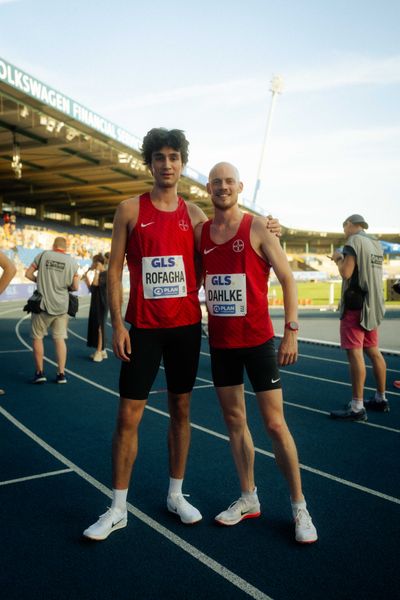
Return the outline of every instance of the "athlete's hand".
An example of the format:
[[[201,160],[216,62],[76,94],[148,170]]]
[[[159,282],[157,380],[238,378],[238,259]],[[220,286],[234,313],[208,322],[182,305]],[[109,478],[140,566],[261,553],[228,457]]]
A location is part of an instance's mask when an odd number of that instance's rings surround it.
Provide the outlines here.
[[[113,329],[113,333],[112,340],[113,350],[116,357],[125,362],[130,362],[131,346],[130,336],[128,330],[123,326]]]
[[[282,233],[282,228],[277,218],[273,218],[270,214],[266,218],[266,227],[270,232],[274,234],[278,237],[281,237]]]
[[[279,366],[283,366],[293,364],[297,361],[298,355],[298,349],[297,332],[285,330],[284,336],[279,347],[278,352],[278,362]]]

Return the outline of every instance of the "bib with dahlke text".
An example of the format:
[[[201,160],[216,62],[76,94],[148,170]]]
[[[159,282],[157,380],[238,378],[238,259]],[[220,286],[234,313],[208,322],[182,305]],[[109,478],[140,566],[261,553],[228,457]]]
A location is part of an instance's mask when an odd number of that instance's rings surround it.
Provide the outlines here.
[[[215,274],[213,275],[207,274],[205,282],[206,298],[207,307],[211,315],[216,316],[232,316],[239,317],[247,315],[246,288],[246,274],[237,273],[235,274]]]
[[[186,277],[183,256],[173,256],[142,257],[142,276],[144,299],[155,299],[166,298],[183,297],[187,296],[187,292]]]

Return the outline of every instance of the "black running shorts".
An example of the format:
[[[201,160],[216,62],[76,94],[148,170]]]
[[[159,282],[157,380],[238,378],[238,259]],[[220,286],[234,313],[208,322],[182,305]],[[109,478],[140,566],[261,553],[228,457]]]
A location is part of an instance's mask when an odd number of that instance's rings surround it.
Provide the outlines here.
[[[282,388],[273,338],[269,340],[258,346],[246,348],[228,349],[210,348],[212,373],[214,385],[217,387],[222,387],[240,385],[244,383],[244,370],[245,368],[254,391],[255,392],[267,391]]]
[[[132,352],[130,358],[130,363],[122,362],[119,383],[119,391],[122,398],[142,400],[147,399],[163,358],[168,391],[177,394],[189,393],[193,388],[197,372],[199,358],[201,338],[201,322],[192,325],[173,328],[153,329],[143,329],[132,326],[130,331],[131,347]]]

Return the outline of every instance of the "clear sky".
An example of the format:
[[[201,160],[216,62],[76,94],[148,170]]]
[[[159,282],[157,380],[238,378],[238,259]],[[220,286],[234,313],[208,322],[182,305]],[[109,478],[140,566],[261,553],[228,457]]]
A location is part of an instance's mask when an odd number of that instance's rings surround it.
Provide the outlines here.
[[[278,217],[282,224],[294,228],[339,231],[344,218],[352,213],[362,213],[373,231],[400,232],[400,0],[205,0],[194,2],[150,0],[146,2],[125,0],[0,0],[0,56],[141,138],[152,127],[182,128],[190,141],[190,166],[206,175],[216,161],[232,161],[239,169],[244,186],[243,197],[252,200],[266,123],[271,101],[270,82],[273,75],[281,75],[286,85],[277,99],[266,149],[257,204]]]

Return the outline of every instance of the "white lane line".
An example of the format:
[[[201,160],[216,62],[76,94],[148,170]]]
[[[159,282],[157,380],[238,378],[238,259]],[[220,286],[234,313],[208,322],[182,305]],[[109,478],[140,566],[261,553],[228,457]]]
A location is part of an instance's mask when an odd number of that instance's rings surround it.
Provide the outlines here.
[[[0,311],[0,318],[4,315],[15,312],[21,312],[22,310],[22,306],[19,306],[14,308],[2,311]]]
[[[203,381],[206,385],[202,387],[214,387],[212,381],[200,377],[196,377],[199,381]],[[86,341],[86,339],[69,328],[68,327],[68,332],[70,333],[77,338]],[[113,353],[113,349],[105,348],[112,353]],[[66,372],[74,374],[73,372],[66,369]],[[163,371],[165,369],[164,368],[161,364],[160,367]],[[154,392],[152,393],[158,393],[161,391],[159,390]],[[196,389],[200,387],[202,386],[200,386],[196,386]],[[114,394],[118,396],[120,395],[118,394]],[[20,341],[24,342],[20,339]],[[77,375],[75,374],[75,376],[79,376]],[[49,359],[44,359],[47,360]]]
[[[400,505],[400,499],[380,492],[376,490],[352,482],[315,468],[300,463],[300,468],[305,471],[309,472],[344,485],[348,487],[362,491],[369,494]],[[212,436],[229,442],[229,438],[228,436],[202,426],[191,423],[191,427]],[[260,454],[276,460],[274,454],[255,446],[255,451]],[[149,409],[165,417],[169,417],[168,413],[150,406]]]
[[[0,310],[0,318],[4,315],[15,312],[23,312],[23,306],[26,302],[27,301],[22,301],[18,306],[5,310]],[[90,303],[86,303],[82,302],[81,297],[79,297],[80,301],[80,308],[84,308],[88,307]]]
[[[7,354],[12,353],[16,353],[27,352],[30,350],[26,349],[20,349],[18,350],[2,350],[1,349],[0,354],[3,353]]]
[[[66,372],[87,383],[112,395],[119,397],[118,393],[87,378],[72,371],[66,369]],[[335,481],[356,489],[360,489],[360,486],[349,481],[319,470],[315,470],[315,473],[322,477]],[[229,442],[229,437],[191,422],[191,427],[206,432],[215,437]],[[364,487],[362,491],[387,499],[392,498],[395,503],[400,502],[397,498],[388,496],[370,488]],[[163,416],[169,418],[168,413],[152,406],[146,405],[145,409]],[[375,426],[380,429],[387,429],[396,433],[400,433],[400,430],[387,428],[367,422],[361,422],[356,424]],[[23,339],[19,332],[19,326],[23,319],[16,325],[16,333],[22,344],[29,347],[27,343]],[[274,456],[260,449],[256,448],[256,452],[272,457]],[[309,470],[314,473],[313,467],[307,467],[305,464],[300,466],[305,470]],[[325,412],[310,408],[310,410],[324,414],[330,414]],[[45,357],[45,360],[54,365],[57,364],[53,361]],[[250,395],[256,395],[251,391],[245,391]],[[299,405],[293,404],[293,406],[304,408]]]
[[[85,342],[87,341],[87,339],[73,331],[73,330],[69,328],[67,329],[68,333],[69,333],[75,337]],[[108,347],[104,347],[106,348],[104,349],[113,354],[113,349]]]
[[[305,378],[320,381],[322,381],[326,383],[330,383],[347,387],[351,387],[351,383],[334,380],[327,378],[320,377],[296,372],[289,371],[285,369],[280,368],[280,372],[287,374],[292,376]],[[385,394],[392,394],[390,395],[400,396],[400,392],[394,392],[386,390]],[[374,387],[366,386],[365,385],[364,389],[372,392],[376,391]]]
[[[214,388],[214,386],[213,382],[208,383],[210,384],[198,385],[196,385],[192,388],[198,390],[196,389],[209,388]]]
[[[64,469],[40,474],[4,481],[0,481],[0,486],[3,486],[28,481],[50,477],[72,472],[71,468]]]
[[[295,372],[280,368],[280,372],[282,372],[288,375],[300,377],[320,381],[322,381],[326,383],[330,383],[340,385],[347,387],[351,387],[351,383],[334,380],[327,378],[320,377],[302,373]],[[390,394],[396,396],[400,396],[400,392],[394,392],[386,389],[386,394]],[[375,387],[364,386],[364,390],[367,390],[372,392],[376,391]]]
[[[303,357],[315,360],[330,362],[341,364],[348,366],[348,362],[341,360],[336,359],[326,358],[299,353],[299,357]],[[320,345],[324,345],[332,347],[336,347],[340,349],[340,344],[335,342],[327,342],[323,341],[304,338],[298,338],[298,342],[304,342],[312,344]],[[398,355],[400,354],[400,352],[392,349],[386,349],[380,348],[381,352]],[[399,370],[387,368],[387,372],[397,373]],[[373,369],[372,365],[366,364],[366,369]],[[281,338],[283,336],[275,333],[275,337]],[[210,354],[204,353],[205,356]]]
[[[300,468],[306,471],[323,477],[344,485],[364,492],[396,504],[400,504],[400,499],[380,492],[376,490],[354,483],[306,465],[300,463]],[[229,441],[228,436],[214,432],[214,431],[204,427],[191,424],[193,427],[215,437]],[[274,454],[260,448],[255,447],[256,452],[269,457],[275,459]]]
[[[349,363],[347,361],[341,360],[322,357],[299,353],[299,357],[307,358],[313,360],[329,362],[344,365],[348,367]],[[398,370],[394,369],[387,368],[387,372],[399,373],[398,372]],[[373,369],[372,365],[368,364],[366,364],[366,368],[369,369]]]
[[[288,401],[284,401],[284,404],[290,406],[312,412],[327,416],[329,416],[330,412],[306,406]],[[368,421],[366,422],[359,422],[355,424],[357,424],[371,427],[386,431],[392,432],[397,434],[400,433],[400,429],[394,428],[373,423]],[[245,394],[254,396],[256,395],[253,391],[249,391],[245,390]]]
[[[341,385],[347,387],[351,387],[351,383],[347,382],[343,382],[336,380],[329,379],[297,372],[291,371],[281,368],[280,367],[279,371],[288,375],[301,377],[334,384]],[[307,410],[311,410],[317,412],[321,412],[324,414],[330,414],[323,411],[318,411],[315,409],[310,409],[310,408],[295,404],[292,405]],[[386,394],[390,394],[396,396],[400,396],[400,393],[386,390]],[[367,386],[365,386],[364,389],[370,391],[375,392],[375,388]],[[209,357],[211,355],[208,353],[203,351],[199,354]],[[291,403],[285,401],[286,405]]]
[[[214,386],[212,382],[211,384],[199,385],[195,385],[192,390],[196,390],[206,388],[214,388]],[[167,389],[159,389],[157,390],[152,390],[148,393],[151,395],[161,394],[165,394],[169,392],[168,391]],[[161,366],[159,367],[163,369],[163,367]]]
[[[300,342],[310,343],[319,345],[332,346],[340,348],[340,343],[331,341],[324,341],[316,339],[299,337],[298,340]],[[379,348],[381,352],[382,352],[395,355],[400,355],[400,351],[399,351],[392,349]],[[283,338],[283,334],[276,334],[275,332],[275,337]]]
[[[169,393],[167,389],[159,389],[157,390],[153,390],[149,392],[149,395],[165,394]],[[214,388],[214,386],[211,382],[211,384],[201,385],[194,385],[193,390],[205,389],[206,388],[211,389],[209,388]],[[145,407],[151,410],[151,407]],[[161,370],[162,369],[164,367],[160,366]]]
[[[358,422],[358,424],[363,425],[381,430],[392,432],[397,434],[400,433],[399,429],[373,423],[369,421],[367,422]],[[285,401],[285,404],[292,406],[296,408],[301,408],[308,411],[318,413],[326,416],[330,416],[330,412],[317,409],[311,407],[307,407],[291,402]],[[249,392],[245,392],[249,394],[254,394],[250,390]]]
[[[342,382],[314,376],[310,375],[302,374],[286,370],[281,368],[280,371],[287,374],[326,382],[336,384],[342,385],[347,387],[351,387],[351,384],[347,382]],[[329,412],[285,401],[284,403],[294,407],[312,412],[328,415],[330,414]],[[400,432],[400,430],[367,422],[363,422],[363,424],[393,432],[398,433]],[[68,331],[74,336],[84,341],[87,340],[69,328]],[[197,376],[198,380],[208,384],[213,387],[212,381]],[[366,387],[363,389],[375,392],[375,388],[364,386]],[[400,396],[400,393],[388,391],[389,394]],[[201,355],[209,357],[209,353],[202,351]],[[112,353],[113,349],[106,348]],[[66,372],[70,372],[67,368]],[[200,387],[196,385],[196,389]],[[247,393],[252,394],[252,392],[246,392]],[[203,386],[208,388],[208,385]],[[162,365],[160,369],[163,369]],[[157,391],[152,393],[158,393]]]
[[[128,509],[131,514],[148,526],[202,563],[218,575],[256,600],[272,600],[269,596],[240,577],[169,530],[147,515],[130,503],[128,503]],[[0,406],[0,413],[31,439],[75,473],[109,498],[112,498],[112,491],[68,459],[26,427]]]
[[[347,387],[351,387],[351,383],[347,382],[342,382],[318,377],[294,372],[283,369],[280,369],[280,371],[285,373],[291,375],[320,380],[325,382],[332,383],[336,383]],[[300,354],[299,356],[303,356],[311,359],[324,361],[337,363],[342,364],[348,366],[348,362],[338,360],[319,357],[315,357],[308,355],[304,355]],[[68,327],[68,332],[74,336],[86,342],[86,338],[83,337],[76,333]],[[203,356],[211,357],[209,353],[202,351],[199,353]],[[371,391],[375,392],[375,388],[365,386],[365,390]],[[400,396],[400,393],[397,392],[387,391],[387,393]],[[398,372],[395,370],[387,369],[388,372],[392,371],[393,373]],[[314,411],[317,412],[322,412],[322,414],[330,414],[323,411]],[[366,364],[367,368],[372,368],[372,365],[367,365]],[[107,348],[108,351],[113,352],[112,349]]]

